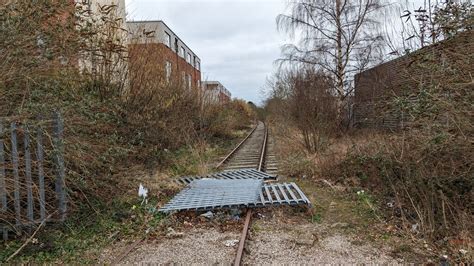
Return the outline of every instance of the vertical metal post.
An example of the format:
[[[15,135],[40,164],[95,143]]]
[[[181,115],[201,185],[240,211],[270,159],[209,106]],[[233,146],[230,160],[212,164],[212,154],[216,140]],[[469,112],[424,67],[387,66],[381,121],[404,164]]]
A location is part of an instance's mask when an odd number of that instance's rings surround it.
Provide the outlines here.
[[[33,185],[32,179],[31,164],[30,139],[29,130],[27,125],[24,128],[24,143],[25,149],[24,153],[25,167],[26,180],[27,192],[27,215],[28,219],[31,224],[32,225],[34,217],[33,215],[33,211],[34,207],[32,187]]]
[[[17,143],[17,129],[16,122],[12,122],[11,125],[11,142],[12,146],[11,148],[14,180],[14,205],[16,216],[16,224],[18,227],[21,223],[20,189],[19,165],[19,157]]]
[[[66,202],[65,179],[65,168],[63,154],[64,150],[63,143],[63,135],[64,127],[63,123],[62,118],[59,112],[55,112],[55,118],[56,122],[54,138],[55,148],[55,155],[57,167],[56,190],[59,202],[58,201],[59,206],[60,220],[63,221],[65,220],[66,210]]]
[[[5,170],[5,165],[4,148],[4,144],[3,135],[4,137],[3,124],[1,120],[0,122],[0,191],[1,213],[6,213],[7,209],[7,199],[6,188],[6,184],[5,177],[6,179]],[[3,241],[4,240],[8,240],[8,232],[7,228],[2,228]]]
[[[43,165],[44,157],[43,145],[42,141],[43,135],[42,128],[38,125],[37,132],[37,155],[36,153],[38,168],[39,187],[40,207],[40,216],[41,222],[43,222],[46,216],[45,199],[45,194],[44,173]]]

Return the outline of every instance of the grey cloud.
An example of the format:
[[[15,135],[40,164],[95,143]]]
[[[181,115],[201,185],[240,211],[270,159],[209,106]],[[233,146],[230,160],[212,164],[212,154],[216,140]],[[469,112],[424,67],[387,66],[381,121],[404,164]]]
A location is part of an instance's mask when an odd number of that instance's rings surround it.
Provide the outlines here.
[[[286,42],[277,31],[275,21],[276,16],[284,11],[286,4],[286,0],[196,0],[192,1],[178,0],[128,0],[127,5],[129,19],[142,20],[151,19],[160,19],[165,21],[202,60],[203,79],[219,80],[232,92],[233,96],[260,103],[260,88],[265,84],[267,76],[273,72],[273,61],[280,57],[280,47]]]
[[[288,0],[126,0],[129,19],[144,20],[148,19],[153,20],[160,19],[165,21],[202,60],[203,79],[214,80],[219,80],[232,92],[233,96],[256,102],[260,101],[260,88],[265,85],[266,79],[272,72],[274,68],[273,62],[280,57],[280,48],[283,44],[295,41],[286,39],[284,35],[277,32],[275,19],[277,15],[286,11]],[[399,5],[417,8],[423,4],[423,0],[400,0]],[[399,14],[390,14],[387,18],[399,20]]]

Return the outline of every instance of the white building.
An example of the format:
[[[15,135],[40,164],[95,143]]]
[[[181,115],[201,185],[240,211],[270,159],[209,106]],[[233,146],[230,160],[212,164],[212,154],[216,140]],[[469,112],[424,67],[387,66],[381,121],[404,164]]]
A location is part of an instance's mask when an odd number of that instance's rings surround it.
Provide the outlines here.
[[[126,20],[126,7],[125,0],[88,0],[89,4],[93,13],[99,13],[99,10],[102,8],[114,7],[114,16],[119,17],[117,18],[122,18],[124,24]],[[76,2],[85,2],[82,0],[76,0]]]
[[[225,103],[230,101],[231,99],[231,94],[229,90],[223,85],[218,81],[204,81],[206,82],[202,82],[202,87],[204,98],[205,101],[209,103]]]
[[[161,20],[149,20],[145,21],[127,21],[127,28],[129,32],[129,44],[139,44],[156,43],[163,44],[186,61],[186,62],[194,67],[199,71],[201,70],[201,60],[188,46],[166,23]]]
[[[80,56],[79,63],[80,68],[84,71],[90,72],[94,75],[100,75],[107,76],[108,79],[125,84],[127,68],[126,57],[127,59],[127,51],[126,47],[128,42],[128,35],[126,25],[126,9],[125,0],[74,0],[77,8],[81,8],[81,14],[83,14],[82,24],[78,27],[88,27],[89,24],[93,25],[97,34],[91,36],[86,45],[91,46],[84,50]],[[112,41],[115,45],[114,51],[102,52],[98,46],[102,43],[107,43]]]

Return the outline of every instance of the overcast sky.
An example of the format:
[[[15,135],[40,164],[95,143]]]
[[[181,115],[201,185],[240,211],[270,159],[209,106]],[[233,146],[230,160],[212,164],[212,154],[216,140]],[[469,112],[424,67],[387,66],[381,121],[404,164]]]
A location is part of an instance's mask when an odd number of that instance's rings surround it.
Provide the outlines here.
[[[292,41],[288,39],[284,33],[279,33],[276,26],[276,16],[286,12],[287,0],[126,0],[128,20],[163,20],[202,60],[202,80],[218,80],[230,90],[233,96],[257,103],[263,101],[262,89],[265,85],[267,77],[271,75],[275,67],[274,63],[280,56],[281,46]],[[424,0],[400,0],[391,2],[416,8],[423,4]],[[404,8],[392,14],[399,23],[399,14]],[[385,19],[385,23],[392,24],[391,19]]]
[[[202,80],[218,80],[231,91],[233,96],[258,103],[262,100],[261,89],[265,84],[267,76],[271,74],[274,67],[274,61],[280,57],[280,48],[286,41],[285,35],[278,32],[276,26],[275,17],[284,11],[286,6],[286,0],[126,0],[128,20],[163,20],[202,60]]]

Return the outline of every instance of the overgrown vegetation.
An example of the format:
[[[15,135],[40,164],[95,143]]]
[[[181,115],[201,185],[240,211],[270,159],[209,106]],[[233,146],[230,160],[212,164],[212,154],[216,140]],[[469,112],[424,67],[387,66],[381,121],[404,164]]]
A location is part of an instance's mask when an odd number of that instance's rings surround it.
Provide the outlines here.
[[[384,141],[371,143],[374,147],[357,151],[351,155],[353,159],[366,158],[366,162],[350,163],[347,168],[351,173],[354,169],[367,168],[368,164],[382,180],[384,184],[389,184],[390,188],[384,191],[395,197],[403,220],[419,224],[423,235],[435,238],[445,237],[454,233],[458,238],[466,240],[471,237],[469,233],[473,230],[470,215],[472,208],[468,203],[472,201],[472,191],[473,185],[471,160],[473,152],[469,144],[473,136],[472,105],[473,91],[471,62],[473,58],[459,50],[454,51],[447,46],[440,52],[435,52],[436,46],[415,57],[415,63],[408,67],[407,71],[417,74],[413,78],[418,85],[393,98],[385,112],[396,110],[406,116],[404,132],[388,136]],[[461,33],[470,35],[472,41],[472,32]]]
[[[273,89],[271,99],[267,105],[267,110],[274,114],[278,114],[279,123],[289,124],[297,128],[302,135],[304,146],[309,152],[316,152],[323,149],[327,144],[327,137],[335,133],[339,126],[338,122],[338,110],[337,105],[338,99],[330,92],[334,87],[334,83],[330,76],[321,71],[316,70],[310,67],[302,69],[285,71],[281,70],[269,84]]]
[[[97,209],[106,212],[114,211],[113,203],[132,191],[134,195],[138,183],[131,182],[134,173],[128,169],[149,170],[163,169],[171,173],[174,160],[170,154],[179,154],[179,150],[184,152],[186,156],[202,148],[209,148],[213,142],[222,142],[223,137],[227,138],[250,124],[254,118],[254,111],[243,101],[235,100],[225,105],[204,102],[198,89],[189,90],[178,82],[165,82],[163,67],[150,60],[160,54],[149,55],[143,51],[129,52],[123,21],[119,19],[117,6],[104,6],[92,8],[86,4],[73,5],[68,1],[3,1],[0,5],[0,65],[0,120],[32,121],[40,114],[47,119],[53,111],[59,111],[65,119],[65,156],[67,172],[67,182],[71,222],[78,223],[59,230],[66,234],[77,234],[76,228],[86,228],[85,221],[89,219],[76,219],[78,214],[82,217],[95,217],[108,223],[107,219],[98,214]],[[195,173],[196,169],[173,172],[177,174]],[[52,252],[61,257],[63,252]],[[136,64],[129,64],[132,57]],[[7,221],[12,217],[1,217]],[[198,151],[199,156],[206,153]]]
[[[331,124],[332,118],[344,113],[343,104],[337,106],[338,110],[327,108],[319,109],[323,97],[295,97],[296,86],[293,81],[285,78],[288,71],[279,72],[270,87],[271,93],[266,107],[271,119],[298,129],[300,124],[308,126],[313,124],[313,132],[321,139],[327,139],[325,149],[314,149],[312,145],[307,145],[304,130],[274,130],[283,138],[298,139],[306,151],[296,148],[288,148],[285,155],[288,175],[305,175],[328,180],[348,186],[365,189],[377,198],[385,219],[393,222],[402,230],[428,240],[437,247],[462,261],[472,261],[473,199],[472,140],[474,136],[472,115],[473,89],[473,59],[472,4],[451,2],[447,4],[432,4],[429,10],[420,9],[413,12],[415,24],[406,18],[412,14],[400,14],[413,30],[409,40],[404,39],[398,40],[406,48],[408,42],[419,41],[418,47],[434,44],[418,52],[406,55],[409,62],[400,69],[392,70],[403,72],[408,80],[400,91],[388,89],[386,94],[381,92],[377,99],[381,103],[375,113],[382,118],[387,114],[403,114],[403,129],[393,132],[374,130],[370,131],[357,129],[350,132],[339,130],[325,131]],[[330,95],[337,95],[338,87],[329,81],[328,86],[315,86],[309,83],[302,86],[315,95],[323,88],[328,88]],[[326,75],[335,82],[338,78],[311,60],[311,54],[305,54],[308,58],[304,63]],[[277,110],[287,110],[290,105],[301,107],[295,117]],[[311,42],[307,42],[306,50],[317,49]],[[346,86],[345,91],[350,92],[352,86]],[[387,46],[394,45],[391,38]],[[436,43],[445,39],[449,42]],[[307,31],[321,31],[312,28]],[[303,80],[306,74],[299,74]],[[321,120],[322,116],[330,119]]]

